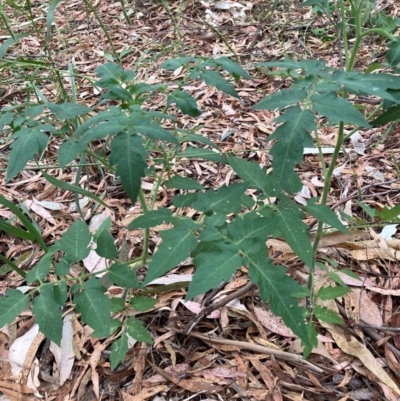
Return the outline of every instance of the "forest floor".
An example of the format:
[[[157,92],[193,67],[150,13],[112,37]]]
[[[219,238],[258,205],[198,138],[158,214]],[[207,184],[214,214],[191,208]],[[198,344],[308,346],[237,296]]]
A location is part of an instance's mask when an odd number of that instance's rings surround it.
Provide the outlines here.
[[[29,309],[6,330],[0,331],[0,392],[12,400],[34,400],[39,394],[50,400],[120,400],[131,401],[154,400],[333,400],[397,400],[400,380],[400,336],[386,328],[400,328],[400,273],[397,254],[400,249],[400,233],[392,226],[382,227],[371,224],[367,229],[354,228],[348,236],[336,233],[323,238],[319,251],[321,258],[328,257],[341,269],[346,268],[358,273],[362,281],[339,275],[353,290],[340,302],[346,324],[336,330],[318,325],[319,345],[304,364],[301,360],[300,342],[261,303],[255,286],[247,288],[248,278],[245,270],[240,270],[234,279],[213,297],[214,301],[235,293],[236,299],[197,322],[189,335],[183,332],[199,310],[204,299],[199,298],[190,304],[184,302],[186,289],[173,283],[185,281],[194,272],[189,260],[162,281],[173,289],[157,294],[157,306],[139,315],[155,338],[153,346],[138,342],[130,348],[125,362],[114,371],[110,370],[109,349],[115,337],[105,340],[89,338],[87,328],[76,320],[74,338],[77,349],[68,380],[61,387],[55,380],[57,365],[47,340],[36,338],[23,345],[31,350],[24,366],[33,380],[20,383],[11,374],[7,360],[9,346],[35,324]],[[300,8],[298,2],[285,1],[271,14],[271,2],[198,1],[172,2],[138,0],[125,4],[130,23],[124,17],[120,1],[95,0],[93,5],[109,36],[83,0],[58,3],[54,13],[54,24],[48,44],[53,63],[68,90],[70,82],[64,75],[71,65],[76,75],[78,101],[89,106],[97,104],[100,96],[89,80],[98,66],[119,56],[125,69],[134,69],[137,82],[168,84],[179,77],[180,71],[169,72],[159,67],[162,63],[177,56],[192,55],[209,57],[226,56],[236,59],[255,79],[236,82],[240,101],[198,82],[192,82],[188,88],[203,112],[199,118],[184,117],[180,122],[181,127],[195,127],[200,134],[212,140],[225,152],[232,151],[264,166],[270,165],[268,136],[273,133],[278,111],[255,111],[250,107],[267,95],[287,86],[287,82],[254,71],[253,63],[287,58],[322,58],[332,67],[342,67],[332,21],[312,11],[310,7]],[[329,197],[329,206],[361,220],[374,223],[360,203],[379,210],[399,204],[399,169],[400,127],[394,127],[388,135],[376,128],[363,130],[355,139],[345,144],[346,152],[339,158]],[[29,5],[35,25],[27,18],[26,8],[17,9],[6,2],[0,8],[10,20],[14,33],[28,33],[2,57],[0,73],[0,108],[26,100],[26,80],[35,83],[47,98],[57,102],[57,86],[41,67],[49,3],[36,0]],[[24,203],[41,228],[45,241],[50,243],[67,229],[75,212],[68,208],[75,202],[74,193],[60,190],[45,181],[40,171],[28,169],[6,184],[5,173],[11,140],[0,133],[0,195]],[[91,167],[89,187],[96,195],[105,192],[104,202],[112,206],[113,235],[119,245],[126,239],[131,259],[141,253],[142,231],[127,231],[126,226],[142,211],[138,205],[132,205],[112,179]],[[209,188],[217,188],[230,181],[230,173],[225,166],[193,160],[177,160],[175,168]],[[0,253],[26,270],[38,261],[37,249],[31,243],[13,240],[7,233],[0,233]],[[318,155],[309,153],[297,169],[304,185],[297,202],[321,194],[322,174]],[[275,263],[287,267],[289,274],[299,280],[304,279],[303,264],[283,241],[270,240],[268,246]],[[383,60],[386,51],[385,40],[373,38],[364,42],[355,69],[362,71]],[[48,163],[47,173],[67,182],[74,183],[74,169],[57,169],[57,138],[51,142],[41,163]],[[0,292],[25,285],[24,278],[15,273],[1,271]],[[335,145],[336,128],[321,126],[320,138],[323,146],[331,147]],[[394,0],[377,2],[388,15],[400,17],[400,5]],[[155,206],[169,206],[173,193],[162,187]],[[94,211],[90,202],[81,207],[88,221],[105,210],[101,207]],[[148,99],[148,106],[156,110],[163,101],[162,94]],[[44,201],[62,204],[60,212],[50,212],[45,208]],[[159,230],[152,230],[150,241],[153,250],[160,241]],[[153,183],[145,177],[142,188],[149,195]],[[9,38],[7,30],[0,25],[0,38]],[[6,209],[0,207],[0,217],[10,218]],[[323,161],[329,166],[331,155],[328,150]],[[219,341],[207,339],[210,333],[217,334]],[[24,59],[38,63],[24,67]],[[18,69],[11,67],[19,59]]]

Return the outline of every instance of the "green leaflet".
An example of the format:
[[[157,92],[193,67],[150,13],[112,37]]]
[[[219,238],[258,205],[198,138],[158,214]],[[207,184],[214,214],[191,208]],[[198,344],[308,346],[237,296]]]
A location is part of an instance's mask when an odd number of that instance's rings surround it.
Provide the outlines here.
[[[96,252],[98,255],[107,259],[113,259],[117,257],[117,251],[116,247],[114,243],[115,242],[114,238],[109,231],[103,230],[98,236],[96,240],[97,247],[96,248]]]
[[[114,263],[109,270],[108,278],[111,282],[124,288],[140,288],[141,286],[138,280],[136,273],[126,264]]]
[[[143,215],[138,217],[128,225],[128,230],[133,230],[139,228],[145,229],[146,228],[154,227],[165,222],[170,223],[172,215],[171,210],[165,208],[161,208],[156,210],[146,211]]]
[[[141,178],[145,176],[144,170],[147,166],[147,165],[143,158],[143,153],[147,152],[143,148],[141,138],[124,133],[120,133],[114,138],[111,144],[111,151],[110,162],[117,167],[116,171],[121,180],[122,186],[133,204],[135,203],[141,186]]]
[[[42,172],[42,174],[48,182],[59,188],[66,190],[86,196],[104,206],[108,208],[110,207],[101,199],[97,196],[86,190],[78,186],[73,185],[57,179],[49,175],[44,172]]]
[[[304,214],[298,210],[289,208],[285,208],[283,202],[278,206],[279,220],[278,227],[285,240],[296,254],[305,262],[307,266],[312,267],[314,262],[313,251],[308,231],[308,226],[301,220],[304,218]]]
[[[154,341],[153,340],[148,330],[143,326],[143,322],[139,321],[140,320],[135,320],[132,318],[128,318],[127,321],[127,331],[130,336],[139,341],[141,341],[150,344]]]
[[[268,139],[277,141],[271,149],[270,153],[273,157],[272,165],[273,169],[271,176],[274,180],[273,182],[275,190],[279,192],[283,189],[289,191],[293,188],[287,188],[286,183],[293,179],[293,170],[296,163],[300,162],[303,158],[303,149],[306,147],[312,147],[313,142],[309,131],[313,131],[316,128],[314,120],[314,114],[309,110],[304,110],[297,106],[293,106],[288,109],[279,117],[274,121],[279,122],[283,122]],[[297,176],[299,190],[301,187],[300,181]]]
[[[176,156],[182,157],[191,158],[196,158],[208,160],[215,162],[226,163],[226,158],[219,152],[215,152],[209,149],[205,148],[197,148],[190,146],[189,145],[184,153],[181,153]]]
[[[61,345],[62,329],[63,328],[62,315],[60,309],[60,305],[54,301],[53,285],[42,287],[41,293],[34,299],[32,312],[35,317],[35,321],[39,326],[40,331],[49,339],[59,345]]]
[[[5,325],[9,324],[23,311],[28,307],[29,301],[29,296],[24,294],[18,290],[10,289],[6,291],[5,296],[0,297],[0,327],[4,327]]]
[[[173,188],[189,190],[203,190],[204,188],[199,182],[195,180],[188,177],[174,176],[164,184],[169,188]]]
[[[248,257],[249,269],[249,276],[252,282],[258,284],[261,298],[265,302],[269,302],[271,310],[274,314],[281,316],[286,325],[297,335],[300,337],[305,346],[315,342],[315,339],[310,339],[304,317],[305,310],[299,307],[297,301],[292,295],[303,291],[303,287],[290,277],[286,275],[286,269],[280,266],[276,266],[272,265],[270,260],[265,256]]]
[[[143,312],[147,311],[151,309],[157,304],[158,300],[154,298],[143,296],[136,296],[132,298],[130,302],[131,304],[137,312]]]
[[[351,291],[351,288],[346,286],[347,287],[337,286],[327,286],[329,287],[321,288],[318,292],[318,297],[322,300],[329,300],[338,298],[343,296]]]
[[[400,63],[400,42],[397,36],[397,40],[392,40],[388,45],[388,51],[386,55],[388,61],[392,67],[397,67]]]
[[[258,110],[266,109],[269,110],[276,110],[274,109],[282,110],[288,106],[292,106],[305,99],[307,95],[307,90],[303,88],[292,88],[290,89],[284,89],[273,94],[268,96],[260,101],[255,105],[251,108]]]
[[[315,315],[318,319],[327,323],[338,324],[343,324],[343,321],[341,317],[335,312],[334,311],[327,308],[319,305],[315,305],[314,308],[314,313]]]
[[[219,66],[223,69],[231,74],[236,78],[241,77],[248,79],[251,79],[251,77],[240,65],[235,62],[224,56],[220,57],[213,60],[214,63]]]
[[[179,90],[175,90],[168,96],[167,103],[167,107],[176,102],[176,106],[184,113],[192,117],[196,117],[200,115],[201,111],[197,107],[197,103],[195,99],[188,93],[184,91]]]
[[[30,284],[36,281],[45,279],[49,273],[53,255],[53,254],[49,252],[42,256],[42,257],[38,263],[30,270],[28,272],[26,278],[28,284]]]
[[[211,212],[220,213],[222,214],[239,213],[242,205],[241,201],[241,197],[244,193],[248,185],[244,183],[238,183],[223,187],[216,191],[212,190],[209,190],[205,192],[199,192],[197,195],[197,200],[193,203],[193,207],[197,210],[202,211],[207,214]]]
[[[345,234],[348,234],[348,230],[341,222],[335,213],[326,205],[322,205],[315,203],[319,200],[316,198],[312,198],[307,202],[307,206],[305,208],[309,213],[318,219],[331,226],[337,229]]]
[[[195,248],[197,241],[191,230],[184,227],[175,227],[175,228],[161,232],[160,235],[163,241],[161,243],[152,258],[149,266],[144,285],[148,284],[155,279],[166,273],[188,257],[189,251]]]
[[[242,259],[238,254],[222,248],[219,252],[215,252],[204,254],[205,253],[200,254],[198,258],[195,258],[196,271],[190,284],[187,292],[186,299],[191,299],[200,294],[204,294],[209,290],[218,286],[222,281],[229,282],[242,263]]]
[[[110,333],[110,311],[111,305],[110,300],[104,293],[106,288],[101,285],[99,280],[91,277],[84,285],[83,291],[79,292],[75,297],[74,302],[75,303],[77,312],[81,314],[82,320],[95,330],[99,337],[107,337]]]
[[[117,367],[119,363],[124,362],[126,355],[128,351],[128,339],[126,333],[123,332],[119,338],[113,342],[112,346],[111,347],[111,357],[110,355],[111,369],[113,370]]]
[[[264,191],[267,195],[269,182],[265,168],[260,168],[259,164],[254,162],[250,162],[246,160],[230,155],[229,158],[229,163],[234,170],[243,181],[249,184],[250,187]]]
[[[351,103],[347,100],[336,96],[336,93],[327,92],[329,93],[317,94],[311,95],[311,101],[313,102],[313,106],[316,111],[323,116],[327,117],[331,125],[335,125],[341,122],[347,123],[362,127],[368,127],[370,126],[361,113],[361,112],[354,108]]]
[[[277,232],[277,228],[280,221],[276,216],[266,217],[259,216],[255,213],[249,213],[238,217],[228,226],[228,231],[234,243],[240,246],[248,239],[256,238],[261,241],[266,241],[269,236]]]
[[[38,153],[46,148],[48,140],[48,136],[45,132],[52,129],[53,127],[45,125],[40,125],[32,127],[23,127],[12,136],[14,140],[11,151],[8,158],[7,172],[6,177],[6,182],[10,181],[15,176],[25,167],[26,163],[34,157]]]
[[[68,229],[63,235],[59,242],[61,250],[65,253],[65,257],[69,263],[74,263],[82,260],[88,256],[90,251],[90,247],[89,247],[92,237],[92,236],[86,224],[80,220],[76,220]]]
[[[389,209],[388,207],[384,206],[384,207],[381,211],[377,211],[377,214],[380,219],[384,221],[389,221],[398,218],[398,217],[400,214],[400,204],[398,204],[393,207]]]
[[[198,78],[204,81],[208,85],[213,86],[225,93],[230,95],[235,98],[239,99],[239,96],[231,84],[216,71],[210,70],[205,70],[199,73],[195,72],[191,75],[194,79]]]

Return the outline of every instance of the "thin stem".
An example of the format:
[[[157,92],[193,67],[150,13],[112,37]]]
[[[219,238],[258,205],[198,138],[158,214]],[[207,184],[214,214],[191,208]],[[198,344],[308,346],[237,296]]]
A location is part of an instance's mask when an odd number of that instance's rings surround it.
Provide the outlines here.
[[[147,228],[144,230],[143,251],[142,255],[143,265],[147,264],[146,263],[146,261],[148,257],[149,240],[150,234],[150,230],[151,229]],[[144,195],[142,189],[141,191],[140,189],[138,198],[142,207],[144,213],[149,210],[148,209]]]
[[[329,192],[330,188],[330,184],[334,169],[336,165],[336,162],[339,156],[344,136],[344,123],[340,122],[338,136],[334,151],[328,171],[324,178],[325,179],[324,184],[322,196],[320,201],[321,205],[326,205]],[[316,259],[318,245],[322,237],[323,229],[323,221],[319,220],[316,234],[315,239],[313,245],[314,259]],[[310,271],[309,278],[307,286],[310,292],[310,298],[312,303],[313,296],[314,274],[314,267],[315,263],[310,267]]]

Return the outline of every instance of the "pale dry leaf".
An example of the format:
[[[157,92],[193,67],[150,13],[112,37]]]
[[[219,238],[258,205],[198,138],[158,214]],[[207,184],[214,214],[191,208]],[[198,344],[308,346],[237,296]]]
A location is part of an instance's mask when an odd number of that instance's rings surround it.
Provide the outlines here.
[[[51,224],[55,225],[57,223],[56,222],[52,216],[45,208],[30,200],[26,200],[25,202],[24,200],[24,205],[30,210],[31,210]]]
[[[366,150],[365,140],[361,135],[359,131],[356,131],[350,138],[355,152],[360,155],[365,155],[365,148]]]
[[[51,341],[50,350],[54,355],[57,366],[58,378],[58,384],[61,385],[69,378],[74,364],[75,359],[75,355],[73,346],[74,328],[72,321],[74,317],[74,313],[69,313],[64,317],[63,321],[62,338],[61,343],[61,347]]]
[[[16,339],[9,349],[9,359],[11,366],[11,371],[14,376],[19,376],[22,370],[25,365],[25,359],[32,343],[39,332],[39,327],[36,323],[31,329],[22,336]],[[29,368],[28,366],[25,367]]]
[[[386,240],[390,240],[392,239],[394,234],[396,234],[397,230],[397,224],[389,224],[391,225],[386,225],[382,230],[380,234],[382,238],[383,238]]]
[[[365,169],[367,172],[369,177],[373,177],[376,180],[380,182],[383,182],[385,179],[384,175],[378,170],[375,168],[371,166],[366,166]]]
[[[99,271],[101,271],[107,268],[107,260],[103,257],[99,256],[95,251],[95,250],[91,249],[89,255],[84,259],[82,261],[85,267],[89,272],[93,273]],[[101,276],[105,274],[104,272],[103,274],[99,274],[98,276]]]
[[[88,205],[89,201],[89,198],[85,197],[81,199],[80,198],[78,202],[81,209]],[[69,211],[70,213],[78,211],[77,210],[77,206],[76,202],[72,202],[69,207]]]
[[[34,202],[39,205],[46,209],[53,210],[62,210],[62,204],[57,202],[47,201],[39,200],[34,197],[33,198]]]

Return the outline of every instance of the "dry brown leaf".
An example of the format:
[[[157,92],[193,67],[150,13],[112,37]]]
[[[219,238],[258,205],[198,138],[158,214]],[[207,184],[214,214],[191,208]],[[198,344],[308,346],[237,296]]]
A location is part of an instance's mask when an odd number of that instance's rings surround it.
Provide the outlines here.
[[[376,377],[395,391],[400,396],[400,389],[396,384],[376,360],[373,355],[365,345],[361,343],[353,336],[345,332],[342,327],[324,322],[320,321],[321,325],[330,332],[339,348],[349,355],[355,356],[360,359],[363,363]],[[319,301],[326,307],[339,313],[335,301]]]
[[[353,288],[351,292],[347,295],[351,297],[353,303],[359,311],[359,316],[361,320],[365,323],[369,325],[376,326],[383,326],[383,320],[379,309],[375,302],[374,302],[367,296],[366,291],[357,288]]]
[[[274,333],[281,335],[284,337],[296,337],[292,331],[292,330],[287,327],[284,323],[281,317],[274,315],[270,310],[257,307],[254,307],[254,312],[256,316],[262,325],[266,328]]]
[[[121,391],[122,396],[124,401],[143,401],[148,399],[152,397],[161,392],[169,390],[169,386],[165,385],[158,385],[156,386],[142,389],[140,393],[133,395]]]

